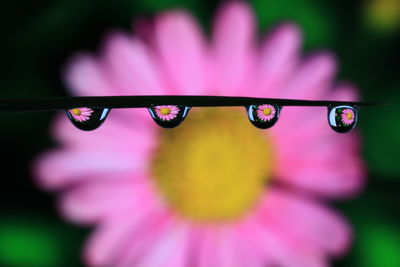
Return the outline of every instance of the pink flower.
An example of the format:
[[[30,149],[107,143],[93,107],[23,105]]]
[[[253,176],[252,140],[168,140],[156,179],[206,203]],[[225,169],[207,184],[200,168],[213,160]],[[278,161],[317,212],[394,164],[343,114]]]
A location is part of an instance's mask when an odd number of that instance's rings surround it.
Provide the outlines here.
[[[355,115],[353,110],[351,109],[345,109],[342,111],[341,118],[342,122],[346,125],[350,125],[354,122],[355,118]]]
[[[276,110],[272,105],[266,104],[262,105],[260,105],[257,109],[257,114],[260,119],[265,121],[269,121],[273,119],[274,118],[276,113]]]
[[[162,120],[170,121],[171,120],[175,119],[180,110],[177,106],[169,105],[162,105],[160,106],[155,106],[155,111],[157,116]]]
[[[93,110],[89,108],[83,107],[79,108],[76,108],[68,110],[69,114],[73,117],[72,118],[79,122],[83,122],[88,121],[93,112]]]
[[[177,267],[266,266],[327,266],[330,258],[345,254],[351,242],[351,230],[343,218],[320,201],[347,197],[359,191],[363,182],[364,170],[359,151],[359,140],[356,132],[339,136],[329,128],[326,118],[326,109],[315,107],[284,107],[279,122],[269,130],[256,129],[247,119],[245,108],[193,108],[185,121],[177,128],[165,130],[154,123],[145,109],[113,109],[103,126],[93,132],[78,131],[65,117],[58,117],[53,127],[53,134],[61,146],[41,156],[38,160],[35,170],[42,186],[61,193],[60,206],[65,217],[77,223],[95,225],[95,230],[85,246],[84,259],[89,266],[171,266]],[[108,36],[100,57],[84,54],[77,56],[66,71],[65,78],[74,95],[108,95],[165,94],[256,96],[282,98],[349,101],[357,99],[356,90],[347,83],[332,86],[337,64],[331,54],[322,52],[302,58],[300,54],[301,36],[298,28],[292,24],[283,24],[272,31],[258,48],[255,36],[254,15],[245,3],[235,2],[222,7],[216,18],[211,43],[207,42],[192,17],[183,11],[171,11],[158,16],[149,43],[125,33],[114,33]]]

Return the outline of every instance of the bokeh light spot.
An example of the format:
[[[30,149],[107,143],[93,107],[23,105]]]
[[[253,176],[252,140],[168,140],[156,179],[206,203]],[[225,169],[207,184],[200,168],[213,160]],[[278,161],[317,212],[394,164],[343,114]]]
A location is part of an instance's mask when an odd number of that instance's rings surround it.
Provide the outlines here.
[[[13,266],[17,267],[30,266],[50,267],[59,265],[59,261],[62,257],[62,253],[59,241],[51,229],[45,225],[39,225],[35,222],[23,222],[16,220],[5,220],[0,223],[0,266]]]

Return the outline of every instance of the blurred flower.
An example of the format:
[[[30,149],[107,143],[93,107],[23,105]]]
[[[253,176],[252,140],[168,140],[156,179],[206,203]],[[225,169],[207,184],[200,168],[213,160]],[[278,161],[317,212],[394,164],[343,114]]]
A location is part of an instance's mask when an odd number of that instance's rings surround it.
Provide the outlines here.
[[[111,112],[106,123],[94,132],[83,132],[75,129],[65,117],[58,117],[52,132],[62,146],[39,157],[35,171],[44,187],[62,192],[61,210],[68,219],[78,223],[95,225],[96,229],[86,245],[85,260],[91,266],[298,266],[327,266],[329,257],[344,254],[349,247],[351,231],[341,216],[327,208],[320,200],[346,197],[358,191],[364,178],[357,133],[342,135],[333,132],[326,123],[326,108],[284,107],[280,121],[271,130],[263,131],[252,126],[243,108],[193,108],[184,123],[175,129],[164,130],[155,124],[145,109],[116,109]],[[312,99],[357,100],[356,90],[347,84],[331,85],[336,69],[336,63],[332,55],[323,51],[301,60],[299,51],[301,39],[297,26],[287,23],[278,27],[256,48],[254,17],[246,4],[235,2],[222,7],[216,18],[212,40],[208,45],[192,17],[183,11],[173,11],[163,14],[156,20],[150,41],[146,43],[136,37],[121,33],[114,33],[108,36],[101,58],[84,54],[77,56],[67,70],[65,77],[73,93],[79,95],[190,94],[278,97]]]
[[[367,21],[371,26],[380,31],[385,32],[391,32],[398,29],[400,25],[400,0],[370,0],[366,2],[365,9],[365,16]]]

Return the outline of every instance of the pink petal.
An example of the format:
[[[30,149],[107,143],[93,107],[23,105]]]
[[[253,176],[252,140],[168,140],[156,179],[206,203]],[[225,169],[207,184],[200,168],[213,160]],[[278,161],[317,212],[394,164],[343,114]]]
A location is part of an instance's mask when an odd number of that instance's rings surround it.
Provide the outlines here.
[[[333,77],[336,72],[336,66],[337,64],[334,56],[328,53],[320,53],[314,55],[306,60],[299,68],[296,73],[283,90],[276,97],[299,99],[321,99],[327,92],[332,82]]]
[[[250,262],[246,261],[245,253],[247,252],[248,247],[239,249],[241,240],[237,239],[234,231],[224,231],[222,234],[221,232],[219,253],[217,255],[219,262],[217,266],[226,267],[232,267],[249,266]],[[250,265],[253,266],[255,265]]]
[[[51,130],[57,141],[68,147],[76,147],[80,148],[87,147],[88,149],[92,149],[98,146],[107,147],[113,150],[122,148],[125,150],[132,149],[132,153],[141,153],[148,154],[155,144],[156,127],[148,127],[136,121],[135,118],[131,118],[129,124],[116,115],[112,112],[101,127],[93,131],[83,131],[75,128],[75,126],[66,118],[65,114],[60,114],[56,117]]]
[[[116,95],[120,94],[119,90],[113,86],[107,78],[106,71],[100,62],[91,56],[85,54],[81,54],[74,57],[64,73],[64,78],[68,86],[71,90],[73,94],[83,96],[101,96]]]
[[[115,217],[109,217],[108,220],[98,226],[98,227],[87,242],[84,255],[86,260],[90,266],[121,266],[114,263],[120,258],[123,251],[130,248],[130,242],[136,242],[140,244],[140,239],[150,230],[148,226],[154,225],[154,221],[160,220],[161,213],[157,212],[157,208],[153,205],[147,205],[145,206],[134,210],[130,213],[121,214]]]
[[[325,135],[325,133],[331,133],[330,127],[329,127],[327,119],[327,107],[296,107],[284,106],[281,110],[279,121],[276,126],[271,129],[271,133],[278,138],[283,139],[287,137],[298,136],[302,137],[304,136],[298,132],[304,133],[311,136]],[[323,130],[323,134],[313,131],[318,128]],[[316,129],[310,130],[311,126]],[[295,132],[288,130],[289,129],[295,130]]]
[[[261,251],[265,253],[273,264],[271,265],[277,264],[278,266],[293,267],[322,267],[327,266],[326,260],[319,254],[304,243],[299,243],[294,240],[289,238],[286,233],[275,224],[267,216],[263,219],[250,221],[245,227],[247,228],[247,239],[249,239],[249,245],[255,250]]]
[[[361,161],[358,156],[358,142],[353,141],[357,138],[355,133],[350,133],[345,137],[339,136],[336,140],[334,136],[329,138],[320,138],[316,136],[308,138],[293,138],[290,142],[284,143],[287,139],[279,141],[282,143],[276,151],[275,176],[280,180],[305,190],[330,197],[340,197],[353,195],[359,191],[362,187],[365,174],[365,169]],[[331,134],[336,135],[336,133]]]
[[[85,224],[97,222],[101,219],[116,213],[130,213],[142,208],[144,206],[148,206],[152,202],[149,195],[149,188],[145,179],[141,177],[136,178],[140,181],[134,181],[134,179],[124,180],[118,179],[118,174],[113,174],[113,178],[109,177],[99,177],[99,180],[95,182],[89,182],[72,189],[64,194],[59,202],[64,216],[70,220],[78,223]]]
[[[112,82],[120,91],[124,95],[141,95],[164,94],[167,89],[160,73],[160,66],[158,65],[152,52],[142,41],[136,38],[131,38],[121,33],[114,33],[109,36],[104,50],[105,62]]]
[[[351,231],[349,227],[342,217],[316,202],[310,200],[302,197],[279,190],[270,190],[263,201],[269,217],[274,220],[278,221],[284,231],[292,234],[307,244],[314,244],[316,248],[326,253],[332,254],[337,256],[346,252],[349,247],[351,239]]]
[[[359,94],[359,90],[353,85],[349,83],[341,82],[343,83],[338,84],[331,93],[329,97],[329,100],[346,101],[360,101],[361,98]]]
[[[222,7],[216,19],[213,36],[215,59],[215,74],[214,87],[219,94],[230,95],[236,95],[243,90],[247,90],[248,84],[246,84],[250,75],[253,75],[252,70],[254,57],[253,52],[255,26],[254,17],[248,6],[240,2],[233,2]]]
[[[148,248],[149,248],[148,252],[143,255],[139,260],[137,266],[148,267],[157,267],[161,266],[166,267],[186,267],[188,260],[188,253],[187,255],[189,236],[189,228],[187,224],[176,224],[173,228],[163,232],[157,236],[158,240],[153,244],[149,244]]]
[[[143,260],[145,260],[151,255],[153,247],[160,246],[159,248],[165,249],[164,244],[159,244],[163,242],[163,237],[167,236],[176,229],[179,225],[171,216],[167,215],[163,212],[158,212],[151,216],[150,215],[146,222],[142,222],[141,228],[136,232],[129,235],[129,243],[122,249],[120,249],[121,253],[119,259],[114,266],[122,267],[135,266],[141,266],[139,263]],[[176,251],[179,258],[185,256]],[[177,248],[181,247],[179,244]]]
[[[339,135],[330,128],[327,121],[327,109],[321,110],[321,114],[310,122],[306,120],[301,124],[285,128],[286,132],[280,136],[276,135],[276,132],[273,133],[273,140],[277,143],[276,148],[276,155],[284,160],[287,159],[296,158],[300,159],[304,155],[314,155],[318,157],[318,152],[323,155],[332,154],[338,155],[345,154],[357,155],[359,145],[359,141],[354,138],[354,132],[343,135]],[[334,149],[339,147],[342,149]]]
[[[341,198],[351,196],[359,192],[363,185],[363,178],[366,174],[362,170],[363,166],[357,158],[343,158],[343,161],[349,161],[345,163],[338,162],[326,163],[315,162],[316,167],[313,170],[313,165],[304,163],[307,161],[296,162],[292,170],[282,173],[279,177],[280,180],[295,186],[320,195],[333,198]],[[318,166],[318,164],[325,164],[322,166]],[[301,166],[302,163],[306,164],[305,166]]]
[[[253,214],[242,221],[238,223],[235,230],[236,234],[235,234],[237,246],[242,258],[243,265],[258,267],[270,266],[274,266],[275,261],[270,257],[269,253],[263,248],[259,248],[254,241],[254,236],[258,235],[257,230],[253,229],[248,226],[253,224],[254,220],[258,220],[258,208]]]
[[[199,240],[198,255],[197,263],[199,267],[218,266],[218,259],[217,255],[220,253],[220,249],[219,242],[220,238],[217,231],[216,233],[214,229],[207,229],[207,230],[203,232],[203,237]]]
[[[121,178],[127,179],[126,173],[137,174],[143,174],[147,168],[146,164],[146,159],[143,159],[140,154],[135,154],[130,151],[112,150],[100,148],[92,149],[65,149],[58,151],[48,152],[39,157],[35,165],[34,171],[39,179],[42,186],[49,189],[61,188],[67,185],[73,184],[107,174],[120,174]]]
[[[170,85],[169,89],[170,93],[185,94],[202,94],[205,89],[206,48],[204,39],[197,24],[190,15],[182,11],[173,11],[163,15],[156,21],[156,44],[162,60],[165,66],[165,71],[170,80]]]
[[[278,90],[283,86],[293,71],[298,62],[298,58],[301,42],[301,33],[297,26],[293,24],[286,23],[276,28],[267,39],[264,44],[261,51],[260,60],[257,67],[256,77],[254,87],[254,95],[261,97],[275,97],[276,94],[279,94]]]
[[[197,250],[198,254],[196,258],[199,267],[214,266],[226,267],[253,266],[263,266],[261,262],[261,258],[249,258],[250,252],[248,246],[242,246],[242,236],[238,235],[235,228],[227,225],[227,227],[221,226],[217,226],[213,228],[205,228],[201,237],[197,242]]]

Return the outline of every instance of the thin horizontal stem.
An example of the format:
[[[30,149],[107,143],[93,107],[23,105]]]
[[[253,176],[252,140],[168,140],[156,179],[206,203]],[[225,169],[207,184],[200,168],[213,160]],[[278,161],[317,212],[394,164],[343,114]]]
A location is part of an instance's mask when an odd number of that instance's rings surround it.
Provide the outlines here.
[[[335,106],[340,105],[363,106],[368,106],[387,105],[387,103],[369,102],[326,101],[320,100],[300,100],[288,99],[266,98],[240,97],[214,96],[175,95],[142,95],[138,96],[97,96],[75,97],[59,97],[28,99],[18,98],[4,98],[0,99],[0,111],[7,112],[47,111],[52,110],[68,109],[80,107],[88,107],[107,108],[111,109],[116,108],[145,108],[154,105],[176,105],[194,107],[231,106],[245,106],[261,104],[274,104],[282,106]]]

